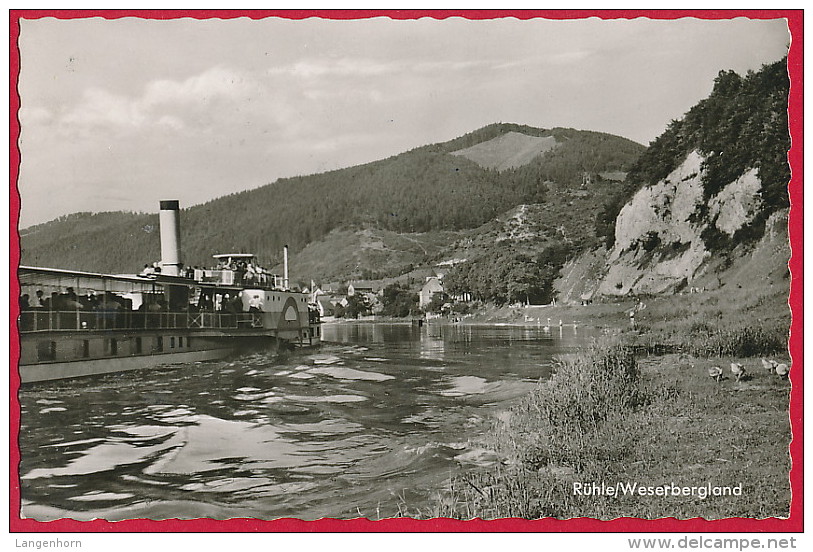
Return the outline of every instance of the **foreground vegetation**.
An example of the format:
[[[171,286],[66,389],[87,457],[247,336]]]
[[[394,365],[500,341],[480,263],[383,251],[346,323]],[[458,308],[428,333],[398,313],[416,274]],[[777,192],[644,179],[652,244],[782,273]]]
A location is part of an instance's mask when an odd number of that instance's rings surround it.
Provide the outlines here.
[[[480,446],[495,452],[499,460],[491,467],[473,470],[449,480],[428,508],[402,507],[403,514],[416,517],[491,518],[589,517],[608,520],[621,516],[719,519],[729,517],[763,518],[788,516],[790,500],[789,472],[790,468],[789,380],[768,372],[759,359],[765,357],[788,363],[787,342],[790,319],[783,285],[762,293],[732,285],[711,293],[647,299],[647,307],[638,313],[636,327],[630,327],[627,314],[634,300],[585,306],[530,309],[535,317],[551,317],[553,324],[590,320],[599,325],[627,329],[604,338],[582,352],[560,358],[551,377],[507,412],[499,413]],[[742,486],[741,496],[583,496],[574,492],[574,483],[647,486]],[[522,322],[529,309],[497,309],[481,313],[481,319]],[[729,369],[732,361],[743,364],[748,374],[738,382]],[[708,375],[712,365],[724,368],[724,377],[719,383]]]
[[[790,499],[788,446],[790,441],[788,413],[789,381],[757,368],[753,359],[739,359],[753,375],[737,382],[726,368],[727,377],[719,383],[708,377],[707,368],[720,362],[675,354],[639,360],[617,338],[561,360],[553,377],[500,417],[486,441],[502,460],[489,469],[475,470],[449,480],[448,487],[437,494],[432,508],[402,513],[419,517],[488,518],[589,517],[603,519],[630,516],[652,519],[662,517],[719,519],[732,516],[755,518],[788,516]],[[709,496],[585,496],[574,492],[574,484],[615,486],[618,482],[645,487],[666,485],[740,487],[741,495]]]

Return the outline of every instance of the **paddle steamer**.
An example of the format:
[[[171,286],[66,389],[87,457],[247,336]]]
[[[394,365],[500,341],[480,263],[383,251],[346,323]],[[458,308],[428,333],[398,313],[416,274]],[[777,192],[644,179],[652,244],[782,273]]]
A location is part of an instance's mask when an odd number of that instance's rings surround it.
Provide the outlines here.
[[[308,294],[289,289],[286,245],[283,277],[272,275],[257,265],[253,255],[242,253],[214,255],[217,266],[211,269],[191,269],[181,264],[179,203],[175,199],[160,203],[161,262],[155,270],[147,266],[140,275],[115,275],[21,266],[18,271],[21,290],[21,314],[19,320],[20,352],[19,372],[22,384],[132,370],[167,364],[186,363],[223,358],[248,347],[281,347],[314,345],[320,342],[320,323],[318,311],[308,304]]]

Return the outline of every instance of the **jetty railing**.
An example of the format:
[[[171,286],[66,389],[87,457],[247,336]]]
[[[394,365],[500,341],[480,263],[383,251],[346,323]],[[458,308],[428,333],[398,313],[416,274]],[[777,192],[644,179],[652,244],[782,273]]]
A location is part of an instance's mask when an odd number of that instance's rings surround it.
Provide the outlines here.
[[[71,331],[126,330],[167,329],[213,329],[246,330],[264,327],[262,313],[255,312],[245,313],[197,312],[171,312],[167,311],[155,312],[127,311],[84,311],[80,310],[64,311],[52,311],[36,309],[22,312],[19,319],[19,329],[21,333],[36,332]]]

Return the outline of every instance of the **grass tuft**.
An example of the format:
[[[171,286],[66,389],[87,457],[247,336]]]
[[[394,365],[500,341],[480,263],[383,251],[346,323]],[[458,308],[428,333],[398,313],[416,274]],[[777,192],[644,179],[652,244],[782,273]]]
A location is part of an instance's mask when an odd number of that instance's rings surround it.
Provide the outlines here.
[[[423,517],[452,517],[457,519],[519,517],[526,519],[588,517],[608,520],[622,515],[650,519],[662,517],[719,519],[725,517],[786,517],[791,496],[786,473],[790,466],[787,452],[790,436],[787,415],[788,381],[759,370],[753,359],[748,367],[752,378],[741,383],[729,377],[718,383],[706,375],[712,361],[675,354],[637,359],[629,347],[617,339],[595,343],[582,352],[562,357],[553,376],[497,419],[485,443],[503,458],[494,468],[472,470],[450,479],[429,509],[412,513]],[[742,485],[744,495],[707,498],[647,496],[580,496],[573,492],[575,483],[636,483],[643,486],[680,485]],[[748,333],[738,341],[750,347],[756,338]]]

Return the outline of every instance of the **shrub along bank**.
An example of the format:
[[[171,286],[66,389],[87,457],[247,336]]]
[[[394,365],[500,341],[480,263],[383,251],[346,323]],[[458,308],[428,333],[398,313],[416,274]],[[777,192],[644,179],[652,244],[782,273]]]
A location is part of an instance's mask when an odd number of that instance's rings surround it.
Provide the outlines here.
[[[788,417],[789,381],[757,367],[758,359],[740,359],[750,374],[741,381],[734,380],[725,361],[725,378],[719,383],[707,375],[715,360],[675,354],[638,359],[618,337],[561,359],[553,376],[512,408],[499,416],[485,442],[501,459],[490,467],[474,470],[449,480],[448,487],[438,493],[431,507],[411,512],[403,507],[403,514],[417,517],[490,518],[590,517],[601,519],[629,516],[653,519],[663,517],[719,519],[734,516],[762,518],[788,516],[790,496],[788,477],[790,431]],[[674,494],[673,489],[693,489],[689,494]]]

